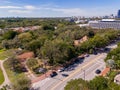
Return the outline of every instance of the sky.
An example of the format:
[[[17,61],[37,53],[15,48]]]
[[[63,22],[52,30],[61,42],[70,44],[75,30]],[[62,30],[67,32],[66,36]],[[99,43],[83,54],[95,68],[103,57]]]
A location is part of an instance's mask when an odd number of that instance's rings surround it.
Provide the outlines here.
[[[120,0],[0,0],[0,17],[60,17],[77,16],[83,16],[87,17],[96,16],[103,16],[112,14],[117,15],[118,8],[119,10],[120,8]]]

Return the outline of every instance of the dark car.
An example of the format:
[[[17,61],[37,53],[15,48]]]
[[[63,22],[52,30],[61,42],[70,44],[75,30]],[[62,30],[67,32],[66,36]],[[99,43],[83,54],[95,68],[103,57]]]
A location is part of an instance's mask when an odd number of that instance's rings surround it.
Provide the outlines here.
[[[95,71],[96,74],[100,74],[101,72],[102,71],[98,69]]]
[[[28,72],[28,71],[24,66],[22,69],[23,72]]]
[[[94,51],[94,55],[97,55],[99,53],[95,52]]]
[[[52,72],[50,75],[50,77],[53,77],[57,75],[57,72]]]
[[[110,51],[110,48],[105,48],[104,51]]]
[[[85,57],[89,57],[89,54],[86,54]]]
[[[62,76],[66,77],[70,75],[67,74],[62,74]]]

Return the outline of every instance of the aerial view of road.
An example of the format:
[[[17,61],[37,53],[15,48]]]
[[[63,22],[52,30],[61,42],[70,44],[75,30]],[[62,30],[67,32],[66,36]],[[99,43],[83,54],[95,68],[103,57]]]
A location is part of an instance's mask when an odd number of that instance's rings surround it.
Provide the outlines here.
[[[105,53],[101,53],[103,54],[94,55],[90,55],[90,56],[85,58],[83,63],[79,64],[75,69],[76,70],[70,71],[66,71],[59,73],[58,74],[56,77],[52,78],[49,77],[42,81],[38,82],[33,85],[33,87],[36,87],[36,89],[43,90],[63,90],[65,85],[66,85],[66,83],[72,79],[78,78],[82,78],[86,80],[90,80],[94,78],[97,74],[95,74],[95,70],[98,69],[99,69],[103,70],[105,67],[104,58],[105,58],[107,54]],[[67,77],[61,76],[63,75],[60,75],[64,73],[70,75]]]
[[[83,78],[81,79],[87,80],[91,80],[96,76],[98,75],[94,72],[98,69],[100,69],[102,71],[106,66],[104,61],[105,57],[106,59],[107,53],[99,53],[96,55],[89,55],[89,57],[84,57],[86,58],[82,61],[84,62],[76,63],[74,65],[68,66],[75,69],[73,70],[66,70],[63,72],[58,72],[58,75],[54,77],[53,78],[49,77],[41,81],[37,82],[33,84],[34,89],[39,90],[64,90],[64,88],[68,81],[70,81],[72,79]],[[116,46],[116,44],[112,44],[106,47],[112,48],[115,48]],[[64,76],[61,74],[66,74],[69,76]]]

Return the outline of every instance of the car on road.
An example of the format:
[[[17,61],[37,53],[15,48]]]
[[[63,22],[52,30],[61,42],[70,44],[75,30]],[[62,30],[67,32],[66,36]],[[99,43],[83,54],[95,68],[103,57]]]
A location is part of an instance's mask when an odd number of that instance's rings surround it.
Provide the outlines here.
[[[51,73],[50,76],[50,77],[54,77],[58,75],[57,72],[56,73],[55,71]]]
[[[101,72],[102,71],[98,69],[95,71],[96,74],[100,74]]]
[[[62,74],[62,76],[66,77],[70,75],[67,74]]]

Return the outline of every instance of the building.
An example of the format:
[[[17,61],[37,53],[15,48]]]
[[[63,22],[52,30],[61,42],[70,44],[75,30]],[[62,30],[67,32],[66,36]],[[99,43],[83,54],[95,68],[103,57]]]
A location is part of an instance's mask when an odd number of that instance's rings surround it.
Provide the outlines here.
[[[120,10],[118,10],[118,15],[117,15],[119,19],[120,17]]]
[[[106,28],[113,29],[120,30],[120,20],[110,19],[104,19],[100,21],[89,21],[89,23],[88,23],[90,27],[97,29],[108,29]]]
[[[75,40],[74,41],[74,45],[77,46],[84,42],[88,40],[88,37],[86,36],[82,37],[81,39]]]
[[[39,26],[30,26],[26,27],[22,27],[10,28],[11,30],[21,32],[29,31],[33,31],[39,29],[41,27]]]
[[[120,74],[119,74],[115,76],[114,81],[115,83],[120,85]]]

